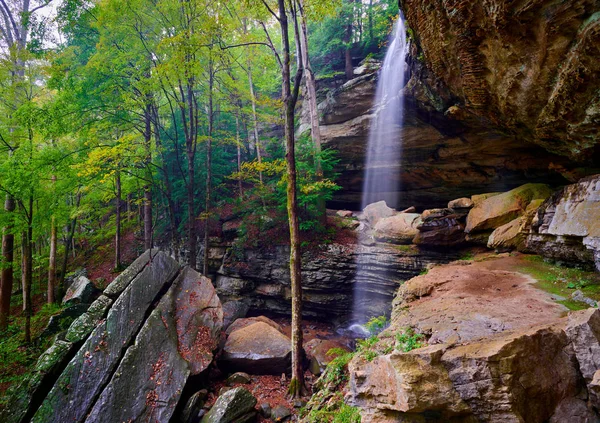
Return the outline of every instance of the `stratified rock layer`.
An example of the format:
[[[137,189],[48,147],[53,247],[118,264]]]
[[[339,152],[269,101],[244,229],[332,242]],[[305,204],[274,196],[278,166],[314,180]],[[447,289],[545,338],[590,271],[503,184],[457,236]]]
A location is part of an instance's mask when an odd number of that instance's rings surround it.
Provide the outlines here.
[[[565,187],[550,198],[540,207],[532,224],[532,229],[527,241],[527,250],[549,257],[567,262],[595,264],[596,268],[600,271],[600,175],[595,175],[584,179],[577,183]]]
[[[458,251],[443,252],[421,251],[411,246],[399,246],[382,243],[371,245],[364,245],[357,243],[347,244],[335,243],[323,246],[317,250],[303,255],[302,265],[303,293],[303,316],[324,319],[347,319],[353,307],[354,292],[359,291],[364,302],[362,306],[369,316],[378,316],[389,312],[391,302],[396,291],[402,282],[418,274],[429,264],[442,263],[458,257]],[[286,245],[260,250],[245,250],[242,257],[227,254],[218,273],[215,286],[222,300],[236,300],[248,305],[253,310],[264,310],[287,315],[291,312],[289,268],[289,249]],[[361,271],[356,271],[360,265]]]
[[[522,140],[537,144],[552,152],[580,161],[592,157],[600,140],[597,129],[600,112],[600,63],[597,59],[600,54],[600,1],[586,0],[511,2],[500,0],[482,1],[472,0],[447,2],[443,0],[402,0],[401,4],[409,24],[414,31],[428,72],[422,73],[414,91],[435,92],[434,98],[447,99],[448,106],[455,106],[459,111],[449,111],[456,119],[474,124],[474,120],[479,119],[518,136]],[[420,99],[430,107],[441,106],[421,95]]]

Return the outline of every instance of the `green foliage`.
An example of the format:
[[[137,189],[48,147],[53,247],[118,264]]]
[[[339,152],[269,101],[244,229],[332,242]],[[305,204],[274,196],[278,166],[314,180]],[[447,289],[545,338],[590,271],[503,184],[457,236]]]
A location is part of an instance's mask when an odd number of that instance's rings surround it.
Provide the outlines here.
[[[475,257],[474,253],[469,251],[469,252],[464,253],[459,259],[461,261],[470,261],[474,259]]]
[[[241,179],[254,187],[246,191],[244,199],[234,199],[234,214],[241,216],[242,223],[238,233],[240,244],[247,247],[257,247],[264,244],[271,245],[287,242],[286,175],[286,167],[282,151],[274,150],[272,160],[259,162],[255,161],[243,163],[241,171],[233,173],[229,178],[233,180]],[[321,212],[318,207],[320,201],[330,200],[334,192],[341,188],[332,181],[336,175],[333,170],[338,161],[333,151],[325,149],[318,155],[309,137],[300,137],[296,146],[299,217],[300,230],[307,233],[328,236],[327,230],[321,222]],[[316,173],[315,159],[320,161],[324,176],[320,178]],[[259,182],[262,173],[263,183]]]
[[[352,51],[353,56],[365,57],[369,56],[380,56],[381,52],[387,41],[393,25],[398,15],[398,2],[394,0],[374,0],[368,3],[360,2],[349,2],[345,0],[333,2],[334,8],[320,20],[311,24],[310,29],[309,51],[315,70],[320,78],[331,77],[334,72],[344,68],[344,51],[349,47]],[[352,27],[352,38],[348,41],[347,34],[348,27]]]
[[[52,339],[40,339],[36,342],[29,345],[23,344],[23,335],[22,330],[24,323],[24,317],[16,317],[3,334],[0,339],[0,384],[11,384],[21,381],[31,370],[40,354],[49,347]],[[32,328],[32,338],[34,339],[39,336],[49,321],[50,317],[62,311],[62,306],[51,304],[46,304],[34,315],[31,322]]]
[[[307,407],[300,411],[300,415],[304,421],[312,423],[360,423],[361,419],[359,411],[357,408],[347,405],[344,401],[343,393],[348,382],[348,364],[355,354],[354,352],[348,352],[342,349],[333,348],[327,354],[336,356],[327,366],[324,372],[315,385],[315,391]]]
[[[364,326],[367,331],[372,335],[376,335],[383,331],[389,325],[389,321],[385,315],[376,317],[372,317]]]
[[[400,333],[396,334],[396,349],[403,352],[407,352],[411,351],[415,349],[421,348],[426,346],[426,340],[424,335],[416,333],[413,328],[407,327]]]
[[[557,301],[572,310],[579,310],[587,308],[587,304],[571,300],[570,297],[573,289],[580,289],[584,295],[596,301],[600,301],[600,275],[596,272],[590,270],[564,266],[553,262],[540,256],[532,255],[523,257],[525,264],[519,267],[519,271],[528,274],[537,280],[536,286],[543,290],[562,298]]]

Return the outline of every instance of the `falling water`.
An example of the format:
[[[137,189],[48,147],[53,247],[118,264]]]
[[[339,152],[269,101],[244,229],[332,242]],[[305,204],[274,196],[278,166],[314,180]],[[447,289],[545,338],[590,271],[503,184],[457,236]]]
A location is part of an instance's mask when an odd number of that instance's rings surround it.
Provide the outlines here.
[[[401,13],[392,33],[389,46],[379,75],[374,106],[375,114],[369,133],[362,198],[362,208],[374,202],[384,200],[392,207],[397,206],[400,174],[400,164],[402,148],[401,131],[403,120],[403,112],[404,98],[402,91],[404,86],[407,48],[406,31],[404,19]],[[368,272],[369,278],[378,277],[386,278],[372,256],[360,254],[357,263],[357,271],[355,279],[353,317],[353,323],[364,323],[373,314],[369,307],[370,300],[363,286]],[[356,324],[351,327],[357,334],[365,329]]]
[[[401,14],[395,26],[390,40],[390,44],[381,69],[377,86],[375,101],[375,117],[370,128],[362,198],[362,208],[376,201],[384,200],[392,207],[396,206],[398,198],[398,188],[400,164],[402,145],[400,132],[402,127],[404,98],[402,91],[404,86],[407,48],[405,23]]]

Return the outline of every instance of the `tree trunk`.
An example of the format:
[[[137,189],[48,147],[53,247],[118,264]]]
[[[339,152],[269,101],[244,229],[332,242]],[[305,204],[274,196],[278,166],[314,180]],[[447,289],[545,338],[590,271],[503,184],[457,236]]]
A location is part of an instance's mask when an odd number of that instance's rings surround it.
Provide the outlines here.
[[[348,4],[349,11],[348,20],[346,27],[344,38],[344,42],[346,43],[345,56],[345,75],[347,80],[350,80],[354,78],[352,58],[351,50],[352,46],[353,22],[353,6],[354,0],[347,0]]]
[[[52,215],[51,222],[50,247],[49,257],[48,278],[47,297],[47,301],[49,305],[56,302],[55,294],[56,284],[56,259],[57,237],[56,219]]]
[[[207,277],[209,269],[208,263],[209,255],[209,246],[210,232],[209,227],[211,204],[212,170],[212,141],[214,120],[213,99],[214,75],[212,57],[209,61],[209,80],[208,103],[208,133],[206,155],[206,175],[205,220],[204,243],[203,266],[203,274]]]
[[[315,149],[315,169],[317,181],[322,181],[323,175],[321,160],[321,138],[316,90],[316,79],[310,63],[308,52],[308,34],[306,18],[304,11],[304,0],[298,0],[301,21],[300,38],[301,54],[304,71],[305,83],[306,88],[305,95],[305,99],[309,106],[309,112],[311,127],[311,135]],[[324,200],[318,198],[317,205],[319,212],[319,219],[324,226],[326,223],[326,205]]]
[[[239,175],[238,180],[238,193],[240,200],[243,200],[243,190],[241,170],[242,159],[241,152],[240,128],[239,110],[238,108],[236,111],[236,133],[237,155],[237,167]]]
[[[33,228],[32,224],[33,220],[33,196],[29,196],[28,230],[22,232],[22,249],[23,253],[22,262],[22,281],[23,303],[23,309],[25,320],[24,339],[26,344],[31,342],[31,326],[32,308],[31,295],[32,279],[33,257],[32,245],[33,243]]]
[[[6,330],[8,326],[8,321],[10,313],[10,303],[13,285],[13,271],[14,249],[14,234],[12,234],[12,225],[8,224],[3,230],[2,243],[2,254],[4,265],[1,272],[0,287],[0,331]],[[11,195],[7,195],[5,202],[5,210],[10,217],[15,209],[15,202]]]
[[[289,389],[290,396],[299,397],[306,391],[304,380],[304,375],[302,363],[303,356],[302,339],[302,299],[301,276],[301,261],[299,245],[299,228],[297,208],[297,196],[294,128],[295,110],[302,72],[302,66],[299,66],[295,81],[293,91],[291,87],[290,60],[290,47],[287,16],[285,8],[285,0],[278,0],[279,10],[279,22],[281,27],[283,51],[282,76],[282,96],[285,106],[285,129],[286,151],[287,183],[287,207],[290,236],[290,267],[292,310],[292,378]]]
[[[121,183],[120,172],[118,169],[115,174],[116,205],[116,214],[115,223],[116,227],[115,236],[115,270],[119,270],[121,267]]]
[[[256,99],[253,84],[252,71],[250,65],[248,65],[248,76],[249,82],[252,111],[253,125],[254,139],[256,148],[257,160],[260,163],[262,163],[262,157],[260,141],[259,139],[258,122],[256,107]],[[259,180],[262,185],[263,182],[263,176],[262,171],[259,171]]]
[[[66,240],[64,244],[65,246],[65,250],[61,270],[61,277],[60,282],[58,288],[59,288],[58,299],[62,299],[64,295],[65,289],[65,281],[68,263],[69,254],[69,250],[74,238],[77,222],[77,217],[74,217],[68,225],[68,235]],[[79,191],[76,196],[75,207],[79,207],[80,202],[81,198],[81,194]]]
[[[152,202],[152,194],[150,182],[147,182],[144,188],[144,245],[145,249],[151,249],[153,245]],[[144,135],[146,154],[146,159],[147,179],[150,180],[152,175],[150,170],[151,156],[151,140],[152,132],[151,128],[152,118],[152,106],[150,102],[146,107],[144,114],[145,126]]]

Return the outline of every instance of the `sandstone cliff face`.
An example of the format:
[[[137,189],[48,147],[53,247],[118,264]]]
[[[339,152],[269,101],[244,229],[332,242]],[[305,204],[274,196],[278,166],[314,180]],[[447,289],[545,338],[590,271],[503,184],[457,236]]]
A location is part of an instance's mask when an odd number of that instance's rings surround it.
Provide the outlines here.
[[[521,140],[535,143],[554,153],[582,162],[598,155],[598,124],[600,117],[600,61],[600,2],[596,0],[572,0],[564,1],[538,0],[514,2],[502,0],[481,1],[401,0],[400,3],[422,53],[421,57],[428,71],[419,75],[421,84],[415,83],[413,92],[424,91],[439,93],[437,102],[418,96],[422,104],[452,115],[458,120],[471,123],[479,120],[517,135]],[[441,110],[455,105],[459,110]]]

